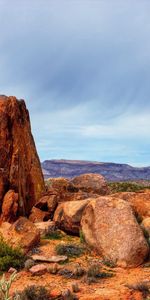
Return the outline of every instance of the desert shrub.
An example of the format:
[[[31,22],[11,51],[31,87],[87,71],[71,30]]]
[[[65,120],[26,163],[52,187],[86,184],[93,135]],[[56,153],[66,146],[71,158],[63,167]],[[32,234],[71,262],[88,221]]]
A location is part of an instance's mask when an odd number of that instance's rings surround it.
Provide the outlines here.
[[[17,249],[14,249],[6,243],[2,237],[1,235],[0,237],[0,271],[6,271],[11,267],[18,269],[22,267],[23,267],[25,258],[23,254],[20,249],[16,248]]]
[[[85,237],[82,230],[81,229],[79,233],[80,239],[80,243],[84,243],[85,241]]]
[[[63,291],[62,294],[62,299],[65,300],[78,300],[78,297],[74,294],[68,289],[67,289]]]
[[[109,182],[108,185],[110,189],[110,193],[125,192],[134,192],[145,189],[150,189],[150,187],[148,184],[147,186],[140,184],[132,182],[126,181],[124,182]]]
[[[131,285],[127,285],[128,288],[134,290],[136,290],[141,292],[144,299],[148,296],[150,292],[150,288],[148,284],[148,283],[143,282],[139,282]]]
[[[105,259],[101,262],[108,267],[113,268],[117,267],[116,266],[116,265],[113,261],[106,259]]]
[[[87,276],[90,277],[97,277],[98,275],[99,273],[100,275],[101,269],[100,271],[100,266],[97,264],[93,264],[90,266],[89,267],[87,271]]]
[[[109,278],[114,276],[114,273],[112,273],[101,271],[101,268],[99,264],[93,263],[95,264],[90,265],[87,271],[87,273],[85,279],[86,283],[89,284],[97,282],[97,279],[104,278]]]
[[[16,293],[16,296],[15,296],[17,300],[50,300],[50,297],[46,288],[42,286],[40,286],[32,285],[27,287],[21,292]]]
[[[55,249],[57,254],[60,255],[65,255],[69,257],[77,257],[83,254],[84,253],[84,249],[78,245],[70,244],[58,244]]]
[[[44,239],[55,240],[59,240],[63,238],[63,234],[58,230],[54,231],[52,231],[52,232],[45,235],[44,238]]]
[[[15,273],[11,274],[10,278],[8,280],[6,279],[4,273],[0,281],[0,299],[3,300],[9,300],[13,299],[9,297],[9,291],[11,287],[13,281],[15,280],[16,276],[16,272],[13,272]]]

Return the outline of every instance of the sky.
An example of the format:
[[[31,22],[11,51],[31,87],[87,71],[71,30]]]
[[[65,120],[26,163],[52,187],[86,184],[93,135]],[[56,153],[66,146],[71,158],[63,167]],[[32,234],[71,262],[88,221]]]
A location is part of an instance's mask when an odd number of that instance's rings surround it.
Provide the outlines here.
[[[150,44],[150,0],[39,0],[0,0],[0,94],[13,95],[20,99],[25,99],[30,115],[33,134],[41,161],[48,159],[73,159],[110,162],[126,163],[136,166],[150,166]]]

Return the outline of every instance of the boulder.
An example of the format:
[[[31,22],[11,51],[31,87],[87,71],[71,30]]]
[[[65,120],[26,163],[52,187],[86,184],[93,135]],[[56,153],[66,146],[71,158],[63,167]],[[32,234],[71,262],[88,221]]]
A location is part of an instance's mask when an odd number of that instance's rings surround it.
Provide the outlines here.
[[[124,200],[128,202],[131,206],[134,211],[137,218],[138,222],[140,222],[145,218],[150,217],[150,191],[146,190],[145,192],[141,191],[142,192],[125,192],[117,193],[113,195],[111,195],[115,198],[119,198]]]
[[[52,218],[55,210],[58,204],[58,198],[57,193],[54,193],[46,195],[39,199],[40,200],[36,203],[35,207],[45,212],[48,212],[50,217],[51,218]]]
[[[16,192],[13,190],[9,190],[5,195],[3,201],[2,207],[2,211],[1,220],[4,222],[10,222],[10,223],[15,221],[17,217],[17,213],[19,204],[19,200],[18,193],[14,193]]]
[[[44,236],[51,233],[55,231],[56,227],[55,222],[48,220],[50,221],[42,222],[36,222],[35,224],[36,228],[40,231],[40,235],[43,236]]]
[[[93,198],[95,198],[99,196],[98,194],[94,194],[93,191],[87,192],[88,191],[79,190],[79,188],[75,186],[72,182],[69,181],[69,179],[63,178],[50,178],[46,180],[46,185],[48,190],[48,194],[51,195],[55,195],[56,199],[57,199],[57,203],[69,201],[73,201],[82,200],[92,197]],[[43,209],[40,203],[41,202],[41,198],[39,201],[39,205],[37,202],[36,206],[43,210]]]
[[[36,222],[40,222],[49,220],[50,216],[51,215],[47,212],[41,210],[35,207],[33,207],[31,211],[31,213],[29,217],[29,220],[34,223]]]
[[[105,195],[109,193],[109,189],[107,184],[106,181],[102,175],[98,174],[84,174],[73,178],[71,181],[72,184],[79,189],[85,192],[90,192],[101,195]]]
[[[70,201],[62,203],[59,204],[55,212],[53,220],[59,228],[69,233],[74,234],[79,234],[80,227],[80,223],[83,212],[86,206],[89,202],[89,199],[85,200],[77,201]]]
[[[18,247],[19,248],[26,254],[26,253],[39,243],[40,239],[40,233],[39,231],[34,224],[24,217],[20,217],[15,223],[11,225],[8,223],[3,223],[0,228],[0,232],[7,243],[14,248]]]
[[[15,191],[19,195],[18,210],[18,215],[25,215],[29,213],[32,207],[37,201],[41,196],[45,189],[44,180],[39,159],[37,153],[31,130],[29,114],[24,101],[22,100],[18,100],[14,97],[0,96],[0,203],[2,206],[3,197],[6,193],[10,189]]]
[[[89,203],[84,210],[81,222],[81,228],[86,241],[89,245],[93,247],[106,259],[111,261],[119,266],[126,267],[134,267],[141,264],[144,260],[148,254],[149,248],[142,231],[139,225],[136,220],[131,207],[127,202],[121,199],[117,199],[110,197],[105,196],[91,201]]]

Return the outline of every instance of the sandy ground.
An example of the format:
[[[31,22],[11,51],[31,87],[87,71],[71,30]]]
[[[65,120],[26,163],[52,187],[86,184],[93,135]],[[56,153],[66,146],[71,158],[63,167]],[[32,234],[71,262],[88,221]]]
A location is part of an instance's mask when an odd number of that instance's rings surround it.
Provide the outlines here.
[[[77,282],[79,286],[80,290],[77,294],[79,299],[84,300],[101,300],[99,299],[108,300],[117,300],[121,299],[126,300],[133,300],[150,299],[148,296],[143,296],[141,292],[127,287],[130,285],[135,285],[143,283],[150,284],[150,267],[146,267],[142,266],[133,269],[112,268],[106,266],[102,264],[102,270],[106,272],[113,272],[114,276],[110,278],[98,279],[97,282],[89,284],[85,280],[84,276],[77,279],[71,278],[66,278],[63,276],[58,274],[54,275],[47,272],[43,275],[39,276],[33,276],[29,271],[23,270],[19,272],[15,281],[12,285],[11,294],[15,291],[19,290],[23,290],[26,286],[31,285],[41,285],[46,286],[55,299],[57,299],[56,295],[58,295],[64,290],[68,288],[71,289],[72,283]],[[72,243],[80,243],[79,238],[75,237],[68,237],[62,240],[41,240],[41,243],[38,249],[42,254],[48,257],[52,255],[56,255],[55,246],[63,242]],[[71,268],[78,262],[83,268],[87,269],[91,262],[101,263],[102,258],[98,256],[93,252],[89,251],[89,252],[77,258],[72,258],[66,263],[60,266],[60,268]],[[52,264],[48,264],[49,267]],[[6,276],[10,276],[7,273]]]

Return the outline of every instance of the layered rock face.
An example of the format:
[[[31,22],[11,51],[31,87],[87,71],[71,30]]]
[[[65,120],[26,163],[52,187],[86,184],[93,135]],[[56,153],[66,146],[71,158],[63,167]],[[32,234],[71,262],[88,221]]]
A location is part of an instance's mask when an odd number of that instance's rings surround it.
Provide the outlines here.
[[[40,164],[31,130],[29,114],[24,101],[20,99],[20,101],[13,97],[0,96],[0,209],[2,206],[4,196],[10,189],[19,195],[15,197],[18,208],[17,215],[24,215],[29,213],[32,207],[37,201],[41,196],[41,195],[44,190],[44,181],[41,169]],[[4,210],[3,212],[4,216],[5,214]],[[9,203],[12,201],[10,199]]]

